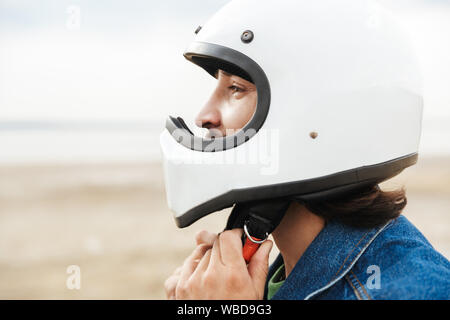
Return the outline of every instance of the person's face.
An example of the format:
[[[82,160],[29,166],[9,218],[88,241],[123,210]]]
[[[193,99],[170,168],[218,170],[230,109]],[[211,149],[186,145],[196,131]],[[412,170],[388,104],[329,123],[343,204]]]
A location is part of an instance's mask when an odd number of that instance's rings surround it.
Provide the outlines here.
[[[227,134],[234,133],[232,130],[236,131],[243,128],[250,120],[255,112],[257,100],[257,91],[254,84],[238,76],[227,73],[219,69],[216,75],[218,81],[217,86],[206,104],[197,116],[195,121],[197,126],[208,129],[207,138],[213,137],[226,136]]]

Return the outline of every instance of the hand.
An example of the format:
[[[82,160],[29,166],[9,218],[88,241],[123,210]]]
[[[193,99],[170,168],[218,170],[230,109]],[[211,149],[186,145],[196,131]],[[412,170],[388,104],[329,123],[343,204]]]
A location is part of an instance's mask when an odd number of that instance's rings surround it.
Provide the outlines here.
[[[220,236],[216,237],[211,248],[209,244],[200,244],[186,260],[181,270],[178,270],[177,280],[174,295],[175,299],[251,299],[256,300],[263,299],[264,287],[268,271],[268,265],[269,253],[273,245],[271,241],[265,241],[259,248],[247,266],[242,254],[242,244],[241,239],[242,233],[242,229],[235,229],[221,233]]]
[[[190,261],[194,261],[194,264],[198,264],[198,263],[208,249],[212,248],[214,241],[218,238],[217,234],[212,233],[205,231],[201,231],[197,233],[195,238],[196,240],[197,247],[194,251],[184,262],[183,266],[179,267],[175,270],[173,274],[166,280],[164,285],[167,299],[172,300],[176,299],[175,291],[183,269],[184,265]]]

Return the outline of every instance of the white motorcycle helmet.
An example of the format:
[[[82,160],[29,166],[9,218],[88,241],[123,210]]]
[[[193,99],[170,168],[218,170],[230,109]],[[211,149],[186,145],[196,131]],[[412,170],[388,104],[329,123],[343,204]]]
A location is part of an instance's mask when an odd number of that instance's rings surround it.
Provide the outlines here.
[[[195,38],[184,54],[185,58],[201,67],[214,76],[219,68],[255,83],[258,95],[256,111],[246,126],[233,135],[208,139],[195,135],[181,118],[169,117],[164,131],[160,137],[168,204],[179,227],[186,227],[206,215],[234,205],[276,199],[302,199],[328,197],[345,193],[363,186],[374,185],[394,176],[417,161],[420,136],[423,104],[420,74],[408,39],[389,12],[372,0],[234,0],[222,8],[202,27],[197,29]]]

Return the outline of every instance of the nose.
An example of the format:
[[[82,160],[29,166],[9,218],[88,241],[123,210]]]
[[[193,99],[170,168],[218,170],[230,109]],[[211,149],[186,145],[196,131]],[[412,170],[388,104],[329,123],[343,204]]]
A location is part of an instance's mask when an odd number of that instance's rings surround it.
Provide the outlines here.
[[[216,105],[216,104],[211,101],[209,101],[196,117],[195,122],[198,127],[203,128],[211,129],[218,128],[221,126],[221,115],[220,111]]]

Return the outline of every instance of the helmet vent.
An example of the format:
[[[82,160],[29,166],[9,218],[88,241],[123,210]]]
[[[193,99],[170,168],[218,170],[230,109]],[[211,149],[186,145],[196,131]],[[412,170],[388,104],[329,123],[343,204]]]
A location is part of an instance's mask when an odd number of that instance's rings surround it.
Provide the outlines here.
[[[254,33],[250,30],[247,30],[242,33],[241,38],[242,42],[247,43],[249,43],[253,41],[254,37]]]

